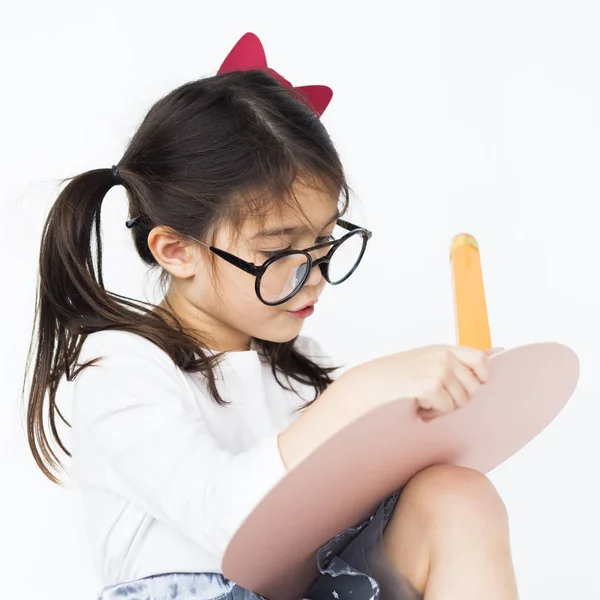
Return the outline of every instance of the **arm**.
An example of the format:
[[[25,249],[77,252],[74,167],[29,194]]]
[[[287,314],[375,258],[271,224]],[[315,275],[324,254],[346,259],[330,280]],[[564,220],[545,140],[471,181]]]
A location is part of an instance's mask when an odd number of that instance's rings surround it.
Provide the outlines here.
[[[309,407],[286,429],[279,436],[279,448],[282,459],[288,471],[301,462],[317,448],[351,423],[382,403],[386,399],[375,384],[368,391],[363,383],[372,379],[373,366],[368,362],[347,371],[338,377],[317,399],[313,404]]]
[[[276,435],[266,438],[249,450],[235,454],[219,445],[209,431],[196,404],[186,378],[163,352],[147,340],[135,341],[121,336],[121,343],[104,348],[101,342],[93,348],[92,356],[104,356],[97,366],[86,367],[73,382],[73,449],[74,465],[81,478],[128,499],[153,517],[167,524],[218,555],[223,553],[229,541],[242,522],[264,496],[286,473],[278,449]]]

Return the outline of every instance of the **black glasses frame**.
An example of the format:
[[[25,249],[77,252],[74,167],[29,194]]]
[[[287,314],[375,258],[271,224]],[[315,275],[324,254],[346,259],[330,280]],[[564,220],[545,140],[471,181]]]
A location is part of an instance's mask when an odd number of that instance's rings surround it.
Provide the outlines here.
[[[319,267],[325,280],[332,285],[337,285],[348,279],[354,272],[362,260],[368,241],[372,237],[372,232],[364,228],[339,218],[335,223],[349,232],[338,239],[325,242],[303,250],[284,250],[270,257],[261,266],[244,260],[228,252],[209,245],[190,236],[194,240],[210,250],[215,254],[245,272],[256,277],[255,286],[256,294],[260,301],[269,306],[275,306],[285,303],[299,292],[306,282],[314,267]],[[275,302],[269,302],[263,299],[260,293],[260,285],[262,276],[270,265],[278,259],[293,254],[302,254],[306,256],[308,267],[302,281],[293,292],[284,298]],[[362,249],[354,266],[348,274],[341,280],[334,282],[330,281],[328,271],[329,263],[336,249],[347,239],[354,235],[360,235],[363,240]],[[332,246],[326,255],[316,260],[308,253],[328,246]]]

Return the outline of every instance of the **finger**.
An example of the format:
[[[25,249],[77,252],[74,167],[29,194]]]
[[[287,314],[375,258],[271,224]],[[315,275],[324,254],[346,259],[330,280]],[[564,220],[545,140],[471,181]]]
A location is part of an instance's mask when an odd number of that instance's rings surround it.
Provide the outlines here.
[[[453,411],[455,408],[454,404],[450,395],[445,389],[440,389],[437,394],[436,394],[430,398],[422,399],[417,398],[417,402],[425,406],[418,409],[418,413],[423,421],[427,422]]]
[[[420,411],[438,415],[449,412],[455,408],[451,397],[447,391],[443,388],[439,388],[436,392],[433,392],[424,397],[417,397],[416,400]]]
[[[452,403],[452,411],[463,406],[469,401],[469,395],[467,390],[460,379],[456,375],[454,372],[447,377],[444,387],[451,399]],[[464,369],[471,371],[459,362],[457,361],[453,371]]]
[[[425,409],[418,407],[417,412],[418,416],[422,418],[425,421],[429,421],[441,416],[445,414],[435,409]]]
[[[505,348],[499,347],[496,347],[484,350],[484,352],[487,356],[491,356],[505,351]]]
[[[432,410],[428,410],[420,409],[418,411],[418,416],[425,422],[429,422],[442,415],[436,411]]]
[[[436,411],[440,414],[446,414],[453,411],[455,409],[455,405],[452,396],[449,392],[445,387],[440,388],[432,395],[431,404],[431,408]]]
[[[481,383],[486,383],[489,378],[489,357],[482,351],[472,348],[459,346],[451,349],[453,353],[460,362],[467,367],[472,370]]]
[[[455,375],[465,391],[466,396],[466,400],[465,404],[470,401],[474,394],[481,388],[482,384],[472,370],[458,361],[455,370]]]

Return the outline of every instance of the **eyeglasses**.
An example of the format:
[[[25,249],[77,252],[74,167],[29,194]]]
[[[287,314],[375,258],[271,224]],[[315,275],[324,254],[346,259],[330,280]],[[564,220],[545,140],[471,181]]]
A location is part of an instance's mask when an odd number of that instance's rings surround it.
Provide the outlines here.
[[[373,232],[338,218],[337,224],[349,232],[339,239],[331,240],[303,250],[285,250],[276,253],[259,266],[255,265],[227,252],[209,245],[190,236],[194,240],[209,249],[218,256],[247,273],[256,277],[255,290],[260,301],[267,305],[272,306],[283,304],[297,294],[306,282],[313,268],[318,266],[325,280],[332,285],[337,285],[348,279],[357,268],[364,254],[368,240],[371,238]],[[326,252],[314,260],[310,252]]]

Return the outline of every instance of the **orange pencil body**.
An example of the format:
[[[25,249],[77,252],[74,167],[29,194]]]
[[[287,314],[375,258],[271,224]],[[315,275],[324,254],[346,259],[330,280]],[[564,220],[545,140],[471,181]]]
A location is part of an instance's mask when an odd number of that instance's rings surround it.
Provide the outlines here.
[[[456,235],[452,242],[450,259],[452,266],[453,292],[454,298],[456,332],[458,345],[471,347],[483,350],[492,348],[480,257],[479,248],[475,238],[467,234]]]

